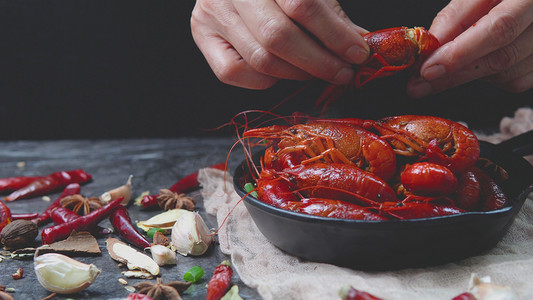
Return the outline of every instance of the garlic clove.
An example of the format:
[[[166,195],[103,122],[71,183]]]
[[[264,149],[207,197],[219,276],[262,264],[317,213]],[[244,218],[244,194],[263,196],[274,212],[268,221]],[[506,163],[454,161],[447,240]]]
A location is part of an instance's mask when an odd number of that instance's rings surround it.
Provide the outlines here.
[[[491,278],[487,276],[481,278],[476,274],[472,274],[471,277],[469,287],[469,292],[475,296],[479,300],[517,300],[519,299],[517,295],[510,287],[501,285],[495,284],[491,282]]]
[[[101,272],[102,271],[92,264],[86,264],[73,259],[65,255],[54,253],[49,253],[35,257],[34,262],[34,269],[38,279],[42,286],[49,291],[61,294],[70,294],[78,292],[85,289],[92,284]]]
[[[162,245],[152,245],[150,248],[152,255],[153,260],[160,266],[172,264],[177,264],[177,260],[176,253],[168,248]]]
[[[130,202],[132,195],[132,179],[133,175],[130,175],[127,180],[126,184],[106,192],[99,196],[100,201],[105,204],[112,202],[111,201],[120,197],[124,197],[124,198],[121,202],[122,205],[126,205]]]
[[[205,223],[202,217],[198,213],[187,211],[180,216],[173,226],[171,237],[173,246],[176,248],[177,252],[185,256],[190,255],[196,256],[204,254],[213,240],[213,235]]]

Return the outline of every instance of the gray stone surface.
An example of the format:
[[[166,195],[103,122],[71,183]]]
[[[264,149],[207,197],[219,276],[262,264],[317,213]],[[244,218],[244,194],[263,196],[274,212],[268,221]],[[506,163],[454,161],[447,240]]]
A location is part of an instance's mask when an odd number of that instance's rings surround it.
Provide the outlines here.
[[[55,171],[81,168],[90,173],[94,180],[90,183],[82,186],[81,193],[86,196],[97,196],[106,191],[124,184],[129,175],[133,174],[133,198],[147,190],[156,193],[161,188],[168,188],[180,178],[203,167],[224,161],[234,140],[230,138],[180,138],[174,139],[97,140],[30,141],[0,142],[0,178],[6,177],[48,174]],[[122,299],[127,297],[129,293],[119,281],[122,269],[109,256],[105,247],[105,238],[99,238],[98,242],[103,254],[97,257],[75,257],[81,261],[94,264],[103,271],[95,282],[87,289],[77,294],[60,296],[53,299]],[[196,257],[184,257],[178,254],[178,265],[162,268],[162,281],[182,280],[184,273],[193,266],[201,266],[205,272],[204,278],[183,294],[183,299],[205,299],[207,283],[216,265],[229,257],[220,252],[219,245],[215,243],[204,256]],[[6,259],[0,263],[0,284],[15,288],[14,299],[40,299],[50,294],[39,283],[34,273],[32,260],[20,260]],[[49,204],[40,197],[6,203],[13,213],[34,212],[43,212]],[[236,272],[232,281],[239,286],[241,296],[246,299],[258,299],[256,291],[243,285]],[[197,207],[211,229],[216,227],[216,220],[204,211],[200,193],[194,192],[189,194],[197,199]],[[135,206],[128,206],[132,220],[142,220],[150,217],[157,212],[144,211]],[[230,168],[242,160],[242,152],[238,150],[230,156]],[[24,271],[24,279],[14,280],[10,277],[20,266]],[[138,279],[127,279],[130,285],[134,285],[144,280]],[[107,219],[100,224],[105,227],[112,227]],[[56,199],[60,192],[49,195],[52,200]],[[24,162],[25,166],[21,168],[19,162]]]

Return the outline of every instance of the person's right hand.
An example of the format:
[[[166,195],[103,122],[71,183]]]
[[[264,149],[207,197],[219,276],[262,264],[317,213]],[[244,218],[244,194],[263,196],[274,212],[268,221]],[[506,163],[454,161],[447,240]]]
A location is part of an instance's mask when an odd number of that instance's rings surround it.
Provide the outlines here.
[[[336,0],[198,0],[192,12],[191,27],[193,38],[217,77],[224,83],[251,89],[265,89],[272,86],[280,79],[306,80],[316,77],[335,84],[346,84],[353,79],[354,73],[350,63],[360,64],[368,57],[368,46],[361,36],[367,32],[350,21]]]

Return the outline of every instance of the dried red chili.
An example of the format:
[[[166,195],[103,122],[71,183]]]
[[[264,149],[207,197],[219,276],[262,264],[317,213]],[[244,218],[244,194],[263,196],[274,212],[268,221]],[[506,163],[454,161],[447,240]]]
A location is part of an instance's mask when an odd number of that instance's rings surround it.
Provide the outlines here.
[[[8,224],[12,221],[11,212],[9,208],[0,200],[0,231]]]
[[[142,249],[150,247],[151,245],[145,237],[138,232],[132,223],[127,209],[126,207],[122,206],[117,209],[110,215],[109,219],[117,233],[129,242]]]
[[[53,242],[67,238],[74,230],[79,231],[90,231],[90,229],[95,227],[98,223],[111,214],[121,206],[122,197],[121,197],[114,200],[102,207],[86,215],[79,217],[68,222],[43,229],[41,233],[41,239],[44,244],[49,244]]]
[[[79,194],[81,187],[79,183],[72,183],[68,185],[67,185],[63,191],[57,199],[53,202],[50,205],[40,216],[39,214],[38,220],[39,224],[44,224],[48,219],[49,221],[50,213],[51,211],[56,208],[61,207],[60,202],[63,198],[70,195]]]
[[[186,176],[179,180],[173,185],[168,189],[175,193],[182,194],[187,193],[199,188],[198,175],[198,171],[193,173]],[[144,195],[141,201],[141,207],[148,209],[149,208],[155,208],[158,204],[157,199],[158,195]],[[225,163],[221,163],[210,166],[209,168],[212,168],[224,171],[226,167]]]
[[[58,207],[53,210],[50,214],[50,218],[52,219],[55,224],[61,224],[65,223],[70,222],[79,217],[79,216],[70,210],[66,208],[62,207]],[[96,236],[102,236],[112,233],[109,229],[98,226],[95,226],[87,231]]]
[[[369,293],[362,291],[356,289],[351,286],[347,286],[340,289],[339,294],[342,300],[383,300]]]
[[[18,199],[32,197],[42,195],[53,192],[66,186],[71,183],[85,183],[92,180],[92,176],[81,169],[68,171],[60,171],[52,173],[48,175],[39,177],[27,185],[15,191],[3,199],[7,201],[14,201]]]
[[[18,177],[1,178],[0,181],[0,192],[8,192],[17,190],[26,186],[40,177],[41,176],[20,176]]]
[[[16,214],[12,214],[12,220],[32,220],[36,219],[39,215],[39,213],[18,213]]]
[[[217,300],[222,298],[230,287],[231,278],[233,274],[233,269],[232,271],[231,265],[229,261],[224,261],[214,269],[214,273],[208,284],[206,300]]]

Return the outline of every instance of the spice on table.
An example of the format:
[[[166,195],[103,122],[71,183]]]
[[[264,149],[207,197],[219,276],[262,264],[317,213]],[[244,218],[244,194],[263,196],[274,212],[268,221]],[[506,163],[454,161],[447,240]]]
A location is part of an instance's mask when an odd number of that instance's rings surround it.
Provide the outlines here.
[[[50,214],[51,211],[56,208],[61,207],[60,202],[63,198],[69,195],[79,194],[81,187],[79,183],[72,183],[68,185],[67,185],[60,195],[55,201],[51,203],[47,209],[38,217],[38,223],[41,225],[45,223],[49,220]]]
[[[68,171],[58,171],[45,176],[41,176],[22,188],[18,189],[3,199],[7,201],[14,201],[18,199],[33,197],[50,193],[65,187],[71,183],[85,183],[92,180],[92,176],[81,169]]]
[[[18,213],[16,214],[12,214],[12,220],[32,220],[36,219],[39,215],[39,213]]]
[[[224,261],[214,269],[214,273],[208,284],[206,300],[217,300],[222,298],[230,287],[231,279],[233,272],[231,265],[229,261]]]
[[[362,291],[358,290],[351,286],[343,286],[339,291],[339,296],[340,296],[342,300],[383,300],[369,293]]]
[[[186,211],[177,219],[172,228],[171,239],[173,245],[178,253],[185,256],[191,255],[196,256],[202,255],[206,252],[213,240],[213,234],[207,226],[200,214],[194,212]]]
[[[185,209],[190,211],[194,210],[195,205],[195,201],[190,197],[185,194],[179,194],[167,189],[161,189],[159,194],[157,198],[158,205],[164,210],[177,209]]]
[[[170,245],[170,241],[168,237],[164,235],[162,230],[158,229],[153,235],[152,245],[159,245],[168,246]],[[151,228],[149,231],[152,230]],[[155,229],[157,228],[152,228]]]
[[[198,180],[198,171],[190,174],[177,181],[177,182],[168,189],[172,192],[179,194],[185,194],[194,190],[198,189],[200,186]],[[158,203],[157,199],[159,195],[145,195],[142,199],[138,205],[146,209],[150,209],[158,207]],[[212,168],[225,171],[226,166],[225,163],[218,163],[207,168]]]
[[[8,192],[17,190],[24,187],[28,185],[40,177],[41,176],[18,176],[20,177],[16,177],[2,178],[0,180],[0,192]]]
[[[50,217],[55,224],[61,224],[69,222],[81,216],[76,214],[67,208],[62,207],[58,207],[51,212]],[[108,229],[97,225],[93,227],[86,230],[95,236],[99,237],[100,236],[104,236],[110,234],[112,231]]]
[[[101,207],[102,205],[101,201],[96,197],[87,198],[79,194],[75,194],[73,195],[69,195],[60,200],[60,205],[65,208],[69,209],[78,215],[85,215]]]
[[[145,254],[140,252],[126,244],[114,238],[108,238],[106,241],[106,247],[111,258],[127,266],[129,270],[140,270],[148,273],[154,276],[159,275],[160,271],[159,265],[149,256]]]
[[[183,298],[178,294],[188,289],[192,282],[171,281],[163,284],[161,278],[157,278],[156,283],[148,282],[149,281],[143,282],[135,286],[136,290],[140,293],[146,295],[154,300],[163,299],[179,300]]]
[[[0,236],[0,240],[3,245],[8,249],[18,249],[31,246],[34,242],[38,234],[38,229],[37,225],[33,222],[28,220],[15,220],[4,227],[1,231]]]
[[[42,286],[48,291],[63,294],[69,294],[76,293],[85,289],[91,285],[101,272],[102,271],[92,264],[86,264],[68,257],[68,256],[56,253],[49,253],[41,255],[36,254],[34,261],[34,268],[37,278]]]
[[[101,255],[101,251],[99,247],[98,243],[95,237],[88,232],[83,231],[79,232],[73,232],[67,239],[56,242],[49,244],[43,245],[37,248],[38,253],[59,253],[72,256],[73,255],[81,255],[85,256],[92,255]]]
[[[104,206],[84,216],[82,216],[69,222],[57,225],[43,229],[41,233],[41,239],[44,244],[49,244],[53,242],[67,238],[73,230],[80,231],[88,231],[95,226],[101,221],[112,213],[118,208],[121,207],[120,201],[123,199],[117,198]]]
[[[184,274],[184,280],[188,282],[194,283],[201,279],[204,275],[204,270],[199,266],[195,266],[191,268]]]
[[[11,275],[14,280],[22,279],[23,275],[23,270],[22,268],[18,268],[16,272],[15,273]]]
[[[0,231],[2,231],[2,229],[12,221],[11,212],[9,208],[0,200]]]
[[[119,197],[123,197],[123,200],[122,205],[127,206],[129,203],[131,199],[132,195],[132,181],[133,175],[129,175],[127,182],[123,185],[114,189],[108,191],[99,196],[100,201],[105,204]]]
[[[121,206],[110,215],[109,219],[113,227],[118,234],[126,240],[136,246],[142,249],[149,248],[151,244],[143,235],[139,233],[132,223],[131,219],[128,212],[127,207]]]

